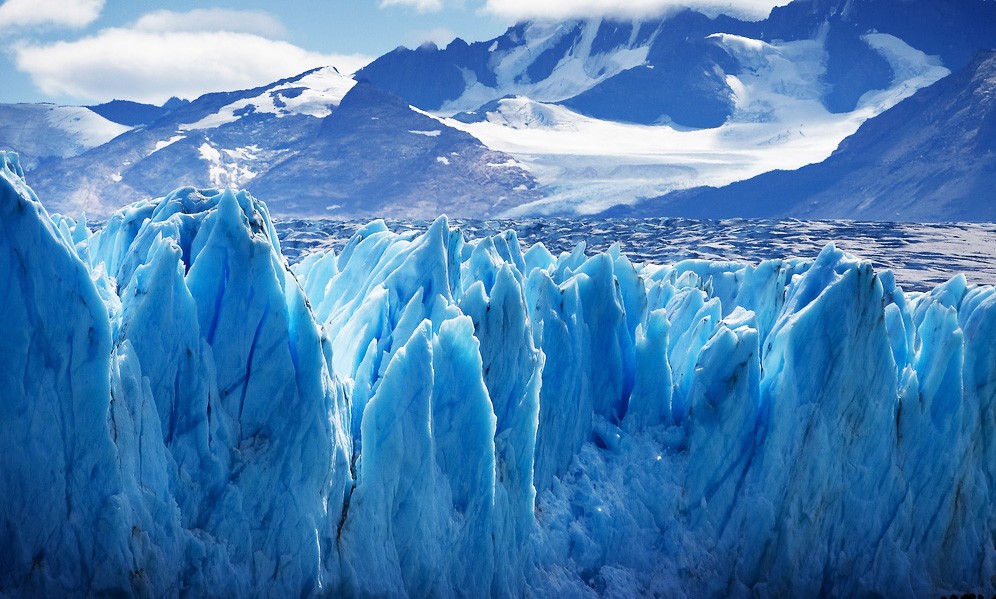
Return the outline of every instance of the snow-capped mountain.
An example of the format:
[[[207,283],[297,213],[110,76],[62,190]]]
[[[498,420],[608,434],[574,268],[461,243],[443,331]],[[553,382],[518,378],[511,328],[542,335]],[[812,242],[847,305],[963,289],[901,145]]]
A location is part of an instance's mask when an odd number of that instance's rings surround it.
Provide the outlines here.
[[[129,127],[109,120],[84,107],[44,104],[0,104],[0,150],[11,150],[19,152],[23,157],[23,167],[31,169],[46,161],[74,156],[102,144],[127,131]]]
[[[784,217],[911,221],[951,221],[996,220],[996,203],[992,199],[996,173],[996,52],[983,52],[967,66],[864,123],[853,136],[848,137],[826,161],[793,171],[776,171],[718,189],[689,190],[644,206],[647,213],[704,217]]]
[[[456,216],[484,217],[497,215],[524,202],[538,199],[535,180],[509,155],[489,149],[469,134],[448,126],[410,106],[393,95],[361,81],[345,96],[335,112],[323,120],[317,134],[295,148],[291,156],[250,182],[248,187],[256,193],[287,197],[278,210],[293,214],[317,214],[359,218],[374,214],[384,217],[422,217],[446,213]]]
[[[66,160],[46,164],[37,169],[26,169],[32,183],[40,192],[63,198],[53,208],[71,213],[107,214],[121,204],[157,193],[149,189],[157,181],[208,186],[243,185],[257,173],[317,130],[318,125],[351,86],[353,81],[327,69],[308,73],[259,88],[237,92],[208,94],[143,127],[137,127],[94,149]],[[314,95],[302,97],[300,81],[316,81]],[[295,96],[292,107],[282,106],[285,96]]]
[[[602,119],[645,124],[668,122],[694,127],[718,126],[735,113],[738,87],[729,77],[741,78],[763,65],[729,50],[719,33],[777,46],[809,39],[819,43],[819,54],[808,75],[820,84],[811,90],[831,112],[851,112],[866,92],[885,88],[901,75],[886,55],[863,39],[869,33],[887,34],[903,40],[907,45],[939,58],[949,69],[965,65],[978,49],[994,43],[996,35],[991,26],[996,18],[996,6],[986,0],[798,0],[773,10],[767,19],[755,23],[721,15],[711,18],[689,9],[660,19],[628,22],[602,19],[567,22],[533,22],[518,24],[496,39],[468,44],[459,38],[442,50],[431,44],[412,50],[400,48],[363,67],[357,74],[427,110],[449,113],[467,111],[506,96],[525,96],[537,102],[560,103],[580,113]]]
[[[684,11],[645,21],[586,20],[567,23],[522,22],[495,39],[470,44],[458,39],[441,49],[431,44],[390,52],[349,77],[328,66],[251,90],[209,94],[185,105],[155,107],[121,104],[93,108],[135,127],[84,155],[40,163],[29,150],[24,159],[29,180],[45,196],[58,199],[55,210],[104,214],[121,204],[178,185],[248,188],[268,197],[274,214],[290,216],[434,216],[443,210],[453,216],[504,216],[599,213],[629,206],[651,210],[654,199],[676,191],[705,186],[719,187],[777,170],[793,170],[825,160],[860,124],[965,65],[980,48],[996,47],[996,2],[979,0],[796,0],[756,22]],[[370,83],[341,117],[335,111],[359,79]]]
[[[685,11],[659,20],[630,23],[600,20],[564,24],[524,23],[493,40],[468,45],[458,39],[442,50],[429,45],[414,50],[398,49],[360,70],[362,76],[444,117],[492,147],[514,155],[539,181],[544,198],[512,211],[510,215],[595,213],[689,187],[724,185],[776,169],[790,170],[826,159],[862,122],[965,64],[978,49],[996,44],[996,3],[985,1],[800,0],[774,10],[764,21],[752,22]]]
[[[852,134],[864,120],[883,111],[921,87],[928,85],[949,73],[936,57],[928,56],[889,34],[866,34],[861,42],[887,58],[897,77],[883,89],[866,92],[852,112],[832,113],[823,102],[825,53],[821,39],[768,43],[730,34],[713,34],[709,38],[747,68],[738,76],[729,76],[726,81],[737,90],[734,114],[718,128],[694,128],[626,123],[584,116],[562,105],[539,103],[525,97],[503,98],[475,111],[459,114],[445,122],[469,132],[493,148],[513,154],[535,174],[544,192],[542,199],[519,208],[514,214],[595,213],[679,189],[703,185],[723,185],[776,169],[795,169],[827,158],[845,136]]]
[[[511,157],[485,148],[478,140],[424,115],[389,94],[374,92],[368,83],[351,95],[355,80],[328,66],[260,88],[239,92],[210,94],[174,109],[145,126],[135,128],[84,154],[27,171],[36,190],[59,200],[52,207],[70,213],[106,214],[131,199],[155,196],[161,186],[233,187],[274,193],[273,212],[278,215],[353,217],[359,215],[433,216],[444,211],[456,215],[486,215],[536,199],[535,182]],[[349,107],[340,116],[337,112],[342,101]]]

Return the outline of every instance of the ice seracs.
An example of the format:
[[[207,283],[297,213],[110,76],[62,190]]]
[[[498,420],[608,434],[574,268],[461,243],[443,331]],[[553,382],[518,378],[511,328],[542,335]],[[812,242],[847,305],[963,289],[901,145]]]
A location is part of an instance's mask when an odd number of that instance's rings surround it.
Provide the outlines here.
[[[589,256],[583,246],[556,257],[539,244],[524,250],[513,233],[468,240],[443,217],[423,232],[394,233],[380,220],[361,228],[340,252],[318,252],[287,269],[265,205],[243,192],[185,189],[120,210],[100,230],[47,214],[24,183],[15,157],[5,154],[0,193],[0,293],[8,314],[8,358],[0,366],[3,517],[0,581],[7,594],[246,595],[269,596],[663,594],[682,596],[913,595],[989,589],[994,570],[993,447],[986,440],[996,421],[996,291],[958,277],[928,293],[905,293],[886,272],[828,245],[815,259],[769,260],[756,265],[695,260],[668,265],[631,264],[619,247]]]
[[[181,190],[161,202],[140,204],[118,214],[97,235],[65,239],[16,176],[16,169],[6,168],[4,193],[7,269],[4,292],[6,309],[30,311],[14,320],[21,331],[10,350],[20,358],[7,362],[9,385],[3,404],[15,412],[4,425],[12,459],[4,474],[10,558],[3,587],[27,594],[78,594],[123,592],[140,595],[223,592],[240,595],[318,592],[338,569],[334,546],[343,498],[350,485],[348,436],[344,393],[327,368],[325,350],[304,296],[280,258],[264,208],[243,194]]]

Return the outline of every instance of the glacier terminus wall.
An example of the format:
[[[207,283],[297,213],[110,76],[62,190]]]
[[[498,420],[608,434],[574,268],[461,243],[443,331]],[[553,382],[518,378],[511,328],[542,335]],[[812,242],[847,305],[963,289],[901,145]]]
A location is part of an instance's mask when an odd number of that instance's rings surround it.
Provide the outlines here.
[[[0,155],[0,306],[3,310],[0,414],[0,596],[676,596],[919,596],[996,590],[996,291],[959,276],[927,293],[906,293],[887,272],[829,246],[812,259],[769,260],[756,265],[692,260],[669,265],[632,264],[617,247],[589,256],[583,247],[555,257],[539,243],[524,251],[513,233],[468,240],[442,216],[424,232],[394,233],[378,220],[359,230],[341,252],[318,252],[288,267],[264,204],[243,192],[183,189],[121,209],[95,233],[84,222],[48,214],[25,182],[15,154]]]

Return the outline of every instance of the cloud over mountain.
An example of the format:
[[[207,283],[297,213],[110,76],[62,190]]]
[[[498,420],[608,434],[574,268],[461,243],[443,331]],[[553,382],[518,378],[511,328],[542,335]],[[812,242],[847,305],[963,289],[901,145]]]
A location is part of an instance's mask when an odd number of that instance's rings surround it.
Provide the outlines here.
[[[135,29],[146,31],[199,31],[225,31],[255,34],[271,38],[283,38],[287,33],[286,28],[279,19],[266,12],[251,10],[235,10],[219,8],[205,8],[182,12],[167,10],[161,10],[149,13],[141,17],[134,25]]]
[[[708,14],[726,14],[751,19],[764,19],[773,7],[788,4],[790,0],[632,0],[620,3],[616,0],[551,0],[540,2],[533,0],[486,0],[485,10],[500,17],[512,20],[585,18],[602,16],[624,18],[636,18],[662,15],[670,11],[686,8],[692,8]]]
[[[159,11],[147,14],[128,27],[107,28],[78,40],[22,43],[14,48],[17,69],[29,74],[36,86],[46,94],[72,96],[98,102],[118,98],[158,103],[172,96],[192,98],[210,91],[247,88],[267,83],[292,73],[327,65],[336,66],[340,72],[349,73],[366,64],[370,58],[360,55],[336,55],[310,51],[278,38],[286,33],[282,22],[265,12],[215,9],[199,9],[188,12]]]

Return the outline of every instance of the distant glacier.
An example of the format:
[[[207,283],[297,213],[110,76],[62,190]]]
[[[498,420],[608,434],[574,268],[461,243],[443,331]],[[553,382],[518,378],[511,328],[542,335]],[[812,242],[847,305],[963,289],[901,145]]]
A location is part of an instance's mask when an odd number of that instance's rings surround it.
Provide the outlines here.
[[[996,290],[956,277],[926,293],[905,291],[885,272],[828,244],[814,259],[776,259],[754,264],[693,259],[665,265],[633,264],[616,246],[589,256],[583,248],[555,255],[539,242],[524,250],[513,231],[469,240],[443,217],[421,232],[394,232],[381,220],[362,227],[339,251],[317,251],[289,267],[265,205],[244,192],[183,189],[120,209],[95,233],[85,223],[48,214],[26,183],[15,155],[3,154],[0,175],[0,290],[5,330],[0,376],[0,596],[738,596],[930,596],[952,592],[992,593],[996,571]]]

